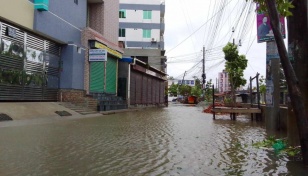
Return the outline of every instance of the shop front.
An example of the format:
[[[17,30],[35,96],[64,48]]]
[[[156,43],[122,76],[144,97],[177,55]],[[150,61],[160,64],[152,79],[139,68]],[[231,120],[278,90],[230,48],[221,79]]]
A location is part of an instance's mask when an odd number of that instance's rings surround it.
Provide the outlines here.
[[[103,93],[115,95],[117,94],[117,79],[118,61],[122,56],[123,55],[119,52],[110,48],[107,46],[99,42],[94,40],[90,40],[89,43],[90,48],[89,51],[89,63],[90,69],[89,92],[92,93]]]
[[[57,97],[59,86],[60,56],[60,45],[35,34],[19,28],[4,21],[0,21],[0,101],[57,101]]]

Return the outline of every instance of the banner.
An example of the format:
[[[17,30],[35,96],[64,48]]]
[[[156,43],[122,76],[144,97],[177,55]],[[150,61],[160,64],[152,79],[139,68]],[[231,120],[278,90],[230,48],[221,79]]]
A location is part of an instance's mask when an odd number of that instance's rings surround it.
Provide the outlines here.
[[[272,41],[274,40],[274,36],[270,23],[270,19],[268,15],[268,14],[263,13],[258,11],[259,5],[258,3],[257,6],[257,31],[258,43],[270,41]],[[285,21],[283,16],[280,16],[280,28],[283,38],[287,37],[286,36],[285,27]]]

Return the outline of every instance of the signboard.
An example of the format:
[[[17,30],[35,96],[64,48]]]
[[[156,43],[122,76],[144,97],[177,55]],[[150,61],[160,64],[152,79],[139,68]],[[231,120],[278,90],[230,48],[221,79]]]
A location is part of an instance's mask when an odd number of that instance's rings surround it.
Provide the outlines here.
[[[258,5],[257,3],[257,29],[258,43],[270,41],[273,41],[274,39],[274,35],[271,27],[270,22],[269,16],[268,15],[262,12],[258,12],[259,3]],[[285,28],[285,21],[283,16],[281,16],[280,19],[280,24],[281,32],[284,39],[286,35]]]
[[[105,49],[89,49],[89,62],[106,62],[107,60],[107,50]]]
[[[106,50],[111,54],[117,57],[118,58],[122,58],[122,54],[121,53],[106,46],[98,42],[95,42],[94,45],[95,48],[105,49]]]

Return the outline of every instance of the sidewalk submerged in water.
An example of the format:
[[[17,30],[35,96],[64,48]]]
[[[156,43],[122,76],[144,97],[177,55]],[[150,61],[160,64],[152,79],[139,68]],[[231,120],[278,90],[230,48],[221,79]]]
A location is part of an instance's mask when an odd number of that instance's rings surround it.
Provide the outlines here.
[[[56,115],[56,111],[65,111],[71,114],[71,116],[64,116],[67,117],[71,117],[69,118],[76,117],[82,117],[99,116],[117,113],[122,112],[135,111],[139,109],[128,109],[111,111],[101,112],[93,113],[95,114],[82,115],[75,111],[60,105],[60,102],[3,102],[1,103],[0,104],[0,113],[6,114],[14,120],[12,121],[19,120],[37,119],[42,118],[55,118],[59,117],[64,118],[57,114]]]

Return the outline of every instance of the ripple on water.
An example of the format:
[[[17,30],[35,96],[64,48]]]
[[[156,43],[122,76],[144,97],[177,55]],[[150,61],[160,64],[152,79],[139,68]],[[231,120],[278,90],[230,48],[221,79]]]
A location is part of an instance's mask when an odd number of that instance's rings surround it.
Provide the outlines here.
[[[231,121],[229,116],[217,116],[217,120],[212,120],[212,115],[202,113],[202,107],[171,106],[159,109],[154,108],[136,112],[130,112],[86,119],[70,120],[45,124],[0,128],[0,148],[7,151],[0,154],[0,175],[134,175],[266,175],[291,174],[298,170],[298,164],[290,162],[287,158],[276,157],[274,153],[252,147],[252,143],[265,138],[266,132],[260,123],[250,122],[250,118],[239,116],[236,121]]]

